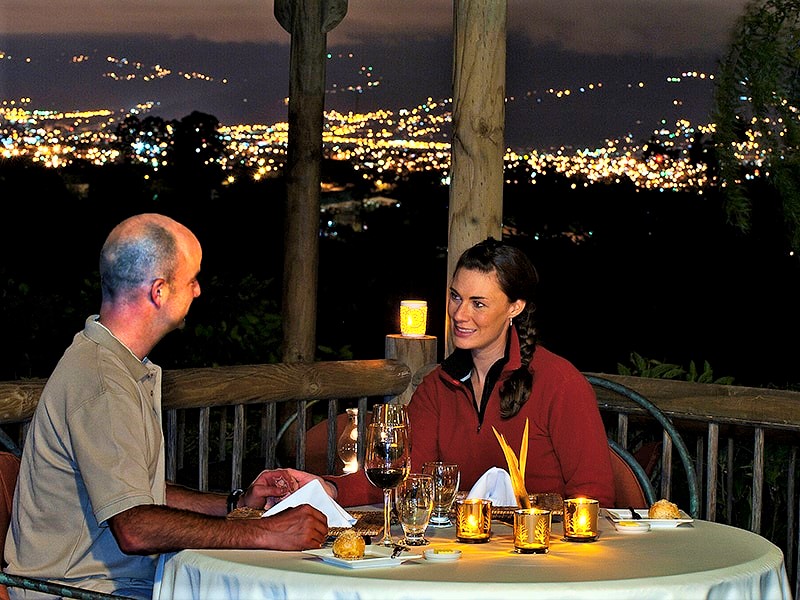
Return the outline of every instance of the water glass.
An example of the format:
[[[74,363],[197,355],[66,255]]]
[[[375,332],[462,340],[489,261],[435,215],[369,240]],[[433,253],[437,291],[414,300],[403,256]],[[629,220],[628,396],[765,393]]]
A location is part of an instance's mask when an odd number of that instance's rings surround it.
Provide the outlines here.
[[[460,485],[460,472],[457,464],[440,461],[431,461],[423,463],[422,472],[432,476],[434,485],[434,503],[430,523],[432,527],[447,527],[451,525],[449,514]]]
[[[433,507],[434,491],[433,479],[429,474],[411,473],[395,490],[395,505],[399,521],[402,527],[405,536],[401,543],[410,546],[417,546],[430,544],[424,535],[430,519]]]

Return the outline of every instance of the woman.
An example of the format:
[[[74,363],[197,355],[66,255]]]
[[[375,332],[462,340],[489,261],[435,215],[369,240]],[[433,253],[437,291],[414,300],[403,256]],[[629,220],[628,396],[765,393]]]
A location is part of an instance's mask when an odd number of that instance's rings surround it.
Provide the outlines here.
[[[529,423],[526,488],[529,493],[555,492],[565,497],[585,496],[595,498],[604,506],[614,506],[614,486],[607,439],[593,389],[584,376],[570,362],[538,345],[533,316],[538,277],[532,264],[522,250],[490,238],[465,251],[457,263],[450,287],[448,310],[455,351],[420,383],[409,405],[412,439],[412,463],[417,470],[427,460],[441,460],[460,464],[462,489],[469,489],[491,466],[509,468],[492,427],[502,434],[515,452],[520,448],[526,419]],[[374,500],[358,493],[362,486],[338,477],[340,503],[347,506]]]

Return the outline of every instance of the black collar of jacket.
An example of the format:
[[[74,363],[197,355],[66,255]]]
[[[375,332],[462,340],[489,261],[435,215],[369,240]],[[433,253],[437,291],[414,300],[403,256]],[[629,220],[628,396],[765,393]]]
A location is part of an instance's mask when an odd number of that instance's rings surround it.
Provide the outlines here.
[[[442,362],[441,367],[444,372],[452,378],[463,382],[469,377],[474,366],[470,350],[457,348]],[[505,352],[503,357],[493,364],[487,377],[487,384],[495,372],[498,379],[502,369],[508,362],[512,336],[516,335],[516,331],[512,330],[507,338]],[[501,367],[498,371],[497,367]]]
[[[448,376],[464,385],[474,395],[474,391],[469,378],[474,367],[471,352],[465,349],[457,349],[442,362],[442,371]],[[504,356],[492,365],[487,374],[482,396],[479,402],[479,429],[483,421],[488,401],[494,388],[500,379],[504,369],[509,360],[509,353],[512,337],[517,334],[513,329],[508,336]]]

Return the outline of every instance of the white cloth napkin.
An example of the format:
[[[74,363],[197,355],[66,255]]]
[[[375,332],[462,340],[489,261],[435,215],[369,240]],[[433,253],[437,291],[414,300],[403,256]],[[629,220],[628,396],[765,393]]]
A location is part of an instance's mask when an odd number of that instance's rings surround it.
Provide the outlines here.
[[[274,515],[286,509],[304,504],[309,504],[324,513],[327,517],[328,527],[350,527],[358,521],[346,511],[326,493],[321,483],[316,479],[311,481],[288,496],[268,510],[261,516],[266,517]]]
[[[483,474],[473,486],[468,494],[467,498],[482,498],[492,500],[493,505],[498,506],[516,506],[517,502],[516,497],[514,493],[510,475],[506,470],[496,467],[492,467]]]

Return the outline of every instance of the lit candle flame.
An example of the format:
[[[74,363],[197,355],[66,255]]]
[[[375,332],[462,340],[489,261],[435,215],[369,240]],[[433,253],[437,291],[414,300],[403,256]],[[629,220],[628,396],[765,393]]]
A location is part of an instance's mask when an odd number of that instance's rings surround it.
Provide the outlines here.
[[[478,519],[476,515],[468,515],[466,525],[466,530],[472,532],[477,532],[479,529],[479,523]]]

